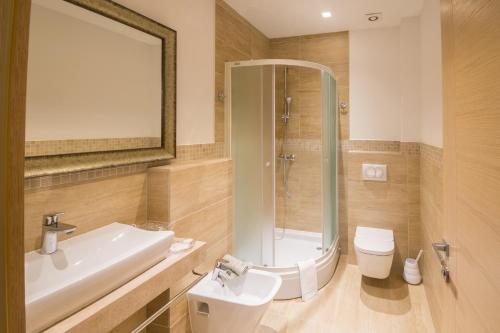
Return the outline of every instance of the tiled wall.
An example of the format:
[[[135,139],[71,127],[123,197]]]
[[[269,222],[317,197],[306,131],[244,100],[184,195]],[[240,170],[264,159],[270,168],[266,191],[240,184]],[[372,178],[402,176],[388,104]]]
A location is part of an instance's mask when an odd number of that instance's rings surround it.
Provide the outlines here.
[[[295,154],[297,159],[289,165],[288,178],[290,197],[285,194],[281,179],[283,173],[277,160],[276,186],[277,196],[276,200],[277,226],[308,231],[321,232],[323,228],[322,215],[322,184],[321,165],[322,147],[321,140],[322,136],[321,79],[320,72],[314,69],[295,67],[289,67],[287,81],[287,95],[292,97],[290,116],[288,124],[288,143],[283,147],[284,151]],[[271,58],[295,59],[313,61],[330,67],[336,76],[339,100],[348,100],[348,91],[349,45],[347,32],[274,39],[271,40]],[[283,138],[283,124],[281,117],[284,111],[284,66],[277,66],[276,75],[276,148],[277,155],[281,152],[280,146]],[[341,115],[339,120],[340,124],[340,136],[348,139],[348,116]]]
[[[395,242],[396,250],[393,265],[393,271],[401,271],[402,263],[406,257],[415,255],[418,251],[420,244],[420,201],[419,197],[420,171],[420,143],[399,143],[375,141],[367,141],[365,142],[356,142],[344,143],[343,146],[348,157],[341,169],[341,181],[345,182],[341,187],[341,192],[346,198],[345,206],[341,206],[342,214],[347,215],[347,221],[342,220],[340,225],[341,239],[341,245],[343,252],[348,254],[350,263],[356,263],[353,242],[356,226],[365,226],[392,229],[395,234]],[[386,164],[388,169],[388,182],[372,182],[362,180],[362,163],[369,163]],[[395,150],[395,146],[399,146],[399,150]]]
[[[231,161],[224,159],[207,160],[206,152],[195,156],[198,160],[177,162],[170,165],[147,169],[146,167],[136,170],[127,165],[131,173],[103,173],[96,179],[81,179],[69,184],[52,184],[45,187],[25,190],[25,250],[30,251],[40,247],[42,230],[41,226],[43,215],[50,212],[65,211],[63,221],[79,227],[72,237],[116,221],[124,223],[143,223],[148,219],[163,222],[180,237],[191,237],[208,242],[206,265],[198,269],[202,271],[209,270],[215,259],[231,251],[232,233],[231,215],[232,167]],[[173,330],[187,325],[186,301],[184,300],[171,310],[170,318],[162,317],[156,323],[155,329],[161,329],[161,324],[171,326]],[[143,309],[114,331],[119,332],[126,332],[128,327],[133,327],[146,317],[147,309]],[[177,293],[184,284],[190,282],[193,277],[188,276],[170,291],[171,295]],[[158,302],[165,303],[169,296],[167,292]],[[200,151],[199,147],[192,147],[193,151]],[[67,236],[60,235],[61,240]]]
[[[329,67],[334,73],[337,83],[337,93],[340,101],[349,101],[349,36],[348,32],[331,33],[283,38],[271,39],[271,58],[280,59],[294,59],[311,61],[322,64]],[[340,125],[340,135],[342,139],[349,139],[349,119],[348,115],[341,114],[339,119]],[[317,90],[317,83],[310,72],[305,71],[302,78],[305,83],[309,82],[310,86],[306,88],[313,90]],[[310,124],[315,119],[303,119],[306,126]],[[314,129],[314,125],[311,129]]]
[[[121,176],[138,173],[145,172],[148,168],[164,164],[166,162],[156,162],[152,163],[142,163],[88,170],[84,171],[59,174],[48,176],[34,177],[25,179],[25,190],[36,190],[47,189],[56,186],[69,186],[73,184],[77,184],[83,182],[102,180],[110,177]],[[214,144],[205,144],[183,145],[177,146],[176,159],[168,163],[174,163],[202,159],[215,159],[224,157],[224,145],[219,142]]]
[[[225,148],[223,143],[216,143],[212,144],[203,144],[181,145],[176,146],[176,161],[184,161],[202,159],[208,159],[223,158],[225,153],[224,148]]]
[[[141,163],[72,173],[30,178],[25,179],[25,250],[30,251],[40,247],[42,231],[41,227],[43,215],[49,213],[61,211],[65,212],[64,222],[78,226],[77,231],[68,237],[72,237],[115,221],[126,223],[140,223],[145,221],[147,216],[146,204],[147,200],[147,169],[158,165],[158,163]],[[205,144],[201,145],[178,146],[178,158],[170,164],[185,163],[193,160],[222,158],[223,154],[223,144]],[[61,234],[61,239],[67,237]]]
[[[421,234],[422,247],[425,251],[420,265],[423,276],[423,282],[433,318],[437,331],[443,331],[441,320],[444,316],[442,315],[443,307],[446,306],[443,302],[448,298],[444,293],[450,292],[441,276],[439,263],[434,257],[432,251],[432,242],[440,240],[444,233],[443,208],[443,153],[442,148],[438,148],[431,145],[421,144],[420,167],[420,188]]]
[[[147,190],[147,180],[145,170],[134,174],[109,176],[98,180],[90,181],[83,181],[69,185],[58,185],[42,189],[25,190],[25,250],[30,251],[41,247],[41,241],[43,216],[48,213],[59,212],[66,212],[61,221],[78,226],[78,230],[70,236],[72,237],[116,221],[124,223],[140,223],[146,220],[147,212],[146,198]],[[61,234],[60,239],[67,237]]]
[[[275,102],[276,154],[291,153],[295,155],[295,161],[287,163],[287,175],[289,197],[287,196],[282,181],[283,171],[280,159],[276,160],[276,225],[281,228],[319,232],[323,231],[322,214],[321,173],[322,167],[321,160],[322,150],[321,139],[322,135],[321,114],[321,78],[319,70],[288,66],[287,77],[287,96],[292,97],[292,101],[290,105],[290,117],[288,121],[287,143],[282,146],[284,137],[285,126],[281,117],[284,113],[285,107],[284,85],[285,67],[280,65],[276,69],[276,93]]]
[[[225,62],[232,61],[269,58],[269,39],[241,16],[222,0],[216,0],[216,43],[215,84],[216,94],[224,92],[224,84]],[[215,107],[215,143],[224,142],[224,101],[216,98]]]
[[[149,170],[148,213],[149,220],[163,223],[176,233],[176,237],[187,237],[205,241],[207,245],[205,263],[197,269],[201,272],[211,270],[216,259],[231,251],[232,237],[232,161],[225,159],[204,161],[153,168]],[[170,316],[170,327],[172,331],[184,332],[188,330],[189,324],[186,299],[184,298],[172,308]],[[175,295],[187,284],[193,280],[191,273],[171,289],[171,295]]]

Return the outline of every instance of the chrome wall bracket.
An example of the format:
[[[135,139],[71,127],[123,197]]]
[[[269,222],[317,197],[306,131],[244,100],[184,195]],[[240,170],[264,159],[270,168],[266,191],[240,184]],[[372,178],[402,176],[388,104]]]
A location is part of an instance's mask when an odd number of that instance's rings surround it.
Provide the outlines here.
[[[348,105],[346,101],[342,101],[339,103],[340,113],[344,115],[348,113],[347,106],[348,108]]]
[[[441,267],[441,272],[442,278],[446,281],[444,282],[448,282],[449,278],[449,269],[446,262],[446,259],[449,255],[449,244],[444,240],[441,241],[443,242],[436,243],[432,243],[432,247],[433,251],[440,263]],[[444,253],[444,258],[443,256],[441,253]]]
[[[133,330],[132,329],[131,333],[139,333],[145,331],[145,328],[171,307],[179,299],[183,296],[193,287],[204,278],[208,275],[208,272],[202,273],[196,272],[193,268],[192,273],[198,277],[182,290],[174,297],[170,301],[164,305],[152,315],[149,317]]]

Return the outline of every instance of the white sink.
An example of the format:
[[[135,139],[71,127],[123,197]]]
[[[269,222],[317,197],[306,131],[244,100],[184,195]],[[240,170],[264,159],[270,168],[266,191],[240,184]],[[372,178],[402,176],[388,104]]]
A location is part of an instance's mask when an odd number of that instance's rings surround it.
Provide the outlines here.
[[[25,255],[25,276],[26,298],[27,332],[37,332],[48,327],[119,287],[146,270],[166,257],[174,236],[173,231],[147,231],[125,224],[113,223],[106,226],[60,242],[58,251],[50,255],[45,255],[37,251],[30,252]]]
[[[249,333],[255,330],[268,307],[281,286],[281,277],[275,274],[263,271],[251,269],[245,274],[229,282],[223,287],[217,282],[212,280],[210,273],[188,292],[189,311],[191,326],[193,333],[209,333],[228,332]]]

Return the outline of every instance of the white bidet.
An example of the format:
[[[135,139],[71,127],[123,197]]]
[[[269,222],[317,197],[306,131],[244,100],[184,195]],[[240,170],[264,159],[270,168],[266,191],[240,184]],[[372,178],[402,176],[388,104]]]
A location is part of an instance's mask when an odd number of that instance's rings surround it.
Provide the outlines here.
[[[281,278],[275,274],[258,270],[250,269],[246,274],[226,282],[224,287],[216,281],[212,280],[210,273],[187,293],[191,326],[193,333],[213,333],[228,332],[251,333],[256,329],[263,315],[281,286]]]

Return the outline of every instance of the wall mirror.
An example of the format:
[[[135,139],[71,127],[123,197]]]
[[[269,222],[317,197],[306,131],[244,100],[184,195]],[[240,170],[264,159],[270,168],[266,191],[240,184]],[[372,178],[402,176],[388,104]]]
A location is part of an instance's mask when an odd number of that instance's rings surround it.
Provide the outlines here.
[[[96,168],[169,159],[175,157],[175,122],[176,32],[150,19],[108,0],[33,0],[31,9],[26,106],[26,142],[25,147],[26,167],[25,176],[30,177],[85,170]]]

